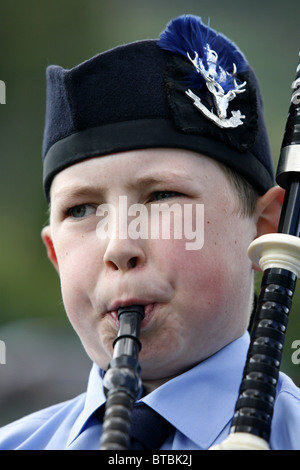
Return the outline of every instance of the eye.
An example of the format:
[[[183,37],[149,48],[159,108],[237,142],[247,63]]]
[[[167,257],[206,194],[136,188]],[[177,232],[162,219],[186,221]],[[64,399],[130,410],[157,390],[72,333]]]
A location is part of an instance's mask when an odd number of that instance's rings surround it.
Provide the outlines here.
[[[155,191],[157,192],[153,193],[152,198],[153,201],[158,201],[175,197],[180,196],[181,194],[177,192],[173,191]]]
[[[82,204],[73,207],[68,210],[68,215],[76,219],[80,219],[88,216],[95,212],[95,210],[93,207],[93,206],[86,204]]]

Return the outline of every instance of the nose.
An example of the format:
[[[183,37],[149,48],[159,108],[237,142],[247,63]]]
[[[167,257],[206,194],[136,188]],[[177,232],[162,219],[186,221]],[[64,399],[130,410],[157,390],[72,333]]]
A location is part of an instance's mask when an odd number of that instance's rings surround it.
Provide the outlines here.
[[[125,272],[135,268],[140,267],[144,265],[146,261],[146,255],[144,249],[142,245],[141,240],[121,239],[111,239],[108,243],[104,254],[103,261],[107,268],[117,271],[118,270]]]

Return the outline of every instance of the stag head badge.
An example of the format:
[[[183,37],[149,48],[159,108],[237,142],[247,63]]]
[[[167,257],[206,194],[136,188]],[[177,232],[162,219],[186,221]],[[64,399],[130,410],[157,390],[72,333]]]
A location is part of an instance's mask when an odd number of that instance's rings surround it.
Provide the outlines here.
[[[217,114],[215,114],[214,109],[209,110],[201,101],[200,97],[195,94],[189,89],[185,93],[193,100],[195,105],[207,118],[211,120],[217,125],[222,128],[234,128],[242,125],[245,117],[239,110],[235,111],[231,111],[231,116],[227,117],[229,102],[233,100],[239,94],[245,91],[246,82],[238,84],[236,75],[237,71],[235,63],[233,66],[233,71],[231,74],[218,65],[217,67],[218,55],[207,43],[204,49],[206,53],[206,67],[202,58],[201,60],[196,51],[193,60],[188,52],[187,57],[192,63],[197,71],[205,81],[207,89],[212,95],[215,108]]]

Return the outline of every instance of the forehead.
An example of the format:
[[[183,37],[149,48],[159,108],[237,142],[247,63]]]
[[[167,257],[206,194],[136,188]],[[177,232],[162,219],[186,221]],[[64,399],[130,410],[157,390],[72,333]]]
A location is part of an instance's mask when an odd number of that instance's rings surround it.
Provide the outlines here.
[[[119,186],[123,184],[132,185],[136,187],[140,184],[152,183],[161,181],[181,183],[179,182],[189,183],[203,182],[224,176],[216,162],[210,158],[193,151],[181,149],[147,149],[143,150],[136,150],[114,154],[107,156],[96,157],[88,159],[73,165],[65,169],[56,175],[53,181],[51,189],[51,200],[75,190],[92,188],[98,185],[110,187]]]

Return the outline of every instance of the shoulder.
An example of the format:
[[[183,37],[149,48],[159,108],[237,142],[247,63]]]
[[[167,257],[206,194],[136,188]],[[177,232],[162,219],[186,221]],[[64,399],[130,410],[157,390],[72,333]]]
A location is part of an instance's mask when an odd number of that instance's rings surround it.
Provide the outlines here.
[[[300,411],[300,388],[295,384],[291,378],[284,373],[280,371],[277,390],[276,401],[276,406],[286,407],[287,411],[291,407],[295,408],[295,409]]]
[[[293,450],[300,450],[300,390],[291,379],[285,374],[281,372],[279,376],[278,387],[274,410],[271,439],[272,448],[276,449]]]
[[[37,449],[43,445],[43,440],[49,439],[66,420],[73,422],[75,421],[82,410],[85,398],[85,393],[75,398],[46,408],[28,415],[0,428],[0,450],[10,450],[15,449],[21,446],[26,442],[31,440],[33,449]]]

